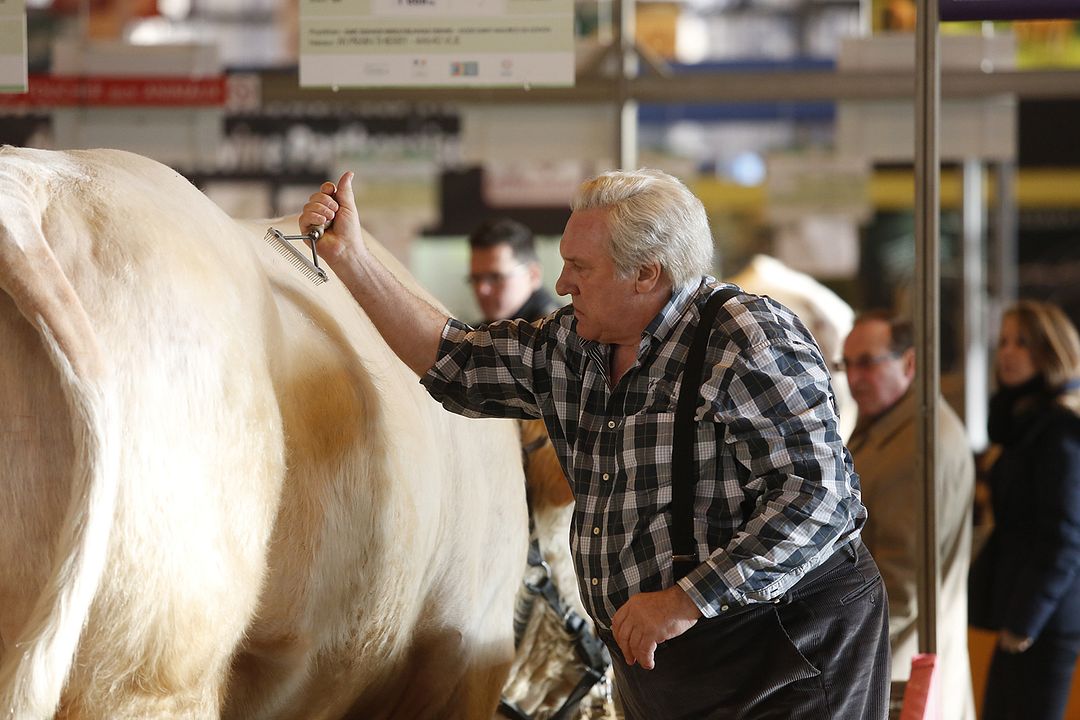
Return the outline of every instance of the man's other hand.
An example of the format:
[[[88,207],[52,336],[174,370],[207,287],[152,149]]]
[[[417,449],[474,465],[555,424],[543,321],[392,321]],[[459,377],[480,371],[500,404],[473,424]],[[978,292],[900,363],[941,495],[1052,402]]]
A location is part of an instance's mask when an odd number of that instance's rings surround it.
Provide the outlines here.
[[[654,669],[654,652],[660,643],[683,634],[695,624],[701,616],[701,612],[686,593],[677,585],[662,591],[640,593],[630,598],[616,613],[613,620],[612,631],[627,664],[639,663],[646,670]]]

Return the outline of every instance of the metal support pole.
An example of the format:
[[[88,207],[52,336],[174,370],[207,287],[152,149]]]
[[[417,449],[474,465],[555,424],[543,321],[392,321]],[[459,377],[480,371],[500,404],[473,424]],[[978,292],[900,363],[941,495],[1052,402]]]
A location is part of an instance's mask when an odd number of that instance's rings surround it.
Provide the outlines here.
[[[988,444],[987,431],[989,386],[988,361],[989,344],[987,319],[986,256],[985,244],[987,211],[985,196],[985,165],[981,160],[969,159],[963,164],[962,291],[963,320],[964,404],[964,419],[970,445],[976,451],[983,451]]]
[[[617,45],[616,80],[615,108],[617,132],[616,137],[615,159],[620,169],[635,169],[637,165],[638,128],[637,117],[638,106],[636,100],[632,99],[629,87],[631,81],[638,76],[639,61],[635,48],[636,18],[636,0],[616,0],[614,7],[616,18]]]
[[[596,0],[597,12],[597,40],[601,43],[612,43],[614,36],[613,3],[618,2],[618,0]]]
[[[873,0],[859,0],[859,35],[863,37],[867,37],[873,34]]]
[[[998,317],[1005,306],[1012,304],[1018,298],[1018,247],[1017,208],[1014,189],[1016,172],[1014,163],[1010,161],[1001,161],[996,167],[995,218],[994,249],[992,255],[993,266],[991,290],[990,294],[996,304],[993,309],[994,317]]]
[[[937,0],[917,0],[916,54],[916,106],[915,195],[916,233],[915,304],[917,412],[916,473],[917,487],[922,498],[917,547],[919,560],[918,629],[920,653],[937,653],[937,612],[940,583],[936,530],[937,415],[939,398],[939,367],[940,361],[938,328],[940,313],[939,223],[940,193],[939,138],[940,78]]]

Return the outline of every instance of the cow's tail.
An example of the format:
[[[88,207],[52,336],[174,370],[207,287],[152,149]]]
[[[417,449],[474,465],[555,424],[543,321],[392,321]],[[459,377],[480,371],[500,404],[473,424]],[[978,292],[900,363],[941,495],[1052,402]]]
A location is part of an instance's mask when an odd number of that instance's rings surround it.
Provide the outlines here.
[[[45,350],[56,368],[68,408],[74,454],[71,469],[70,495],[47,581],[14,645],[7,646],[0,671],[0,718],[19,720],[51,719],[59,705],[89,612],[104,571],[118,492],[119,435],[112,373],[106,363],[100,340],[84,307],[41,231],[41,209],[25,196],[16,200],[10,196],[0,203],[0,289],[12,297],[20,312],[38,331]],[[45,481],[27,468],[21,482],[36,483]]]

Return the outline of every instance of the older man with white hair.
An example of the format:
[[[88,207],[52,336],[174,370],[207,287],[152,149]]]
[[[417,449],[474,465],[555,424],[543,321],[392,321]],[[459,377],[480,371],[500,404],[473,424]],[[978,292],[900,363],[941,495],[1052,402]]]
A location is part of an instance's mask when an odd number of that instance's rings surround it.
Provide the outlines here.
[[[348,173],[311,196],[300,217],[301,229],[334,223],[317,247],[393,348],[444,406],[465,416],[542,417],[577,498],[571,542],[582,600],[615,657],[616,681],[626,715],[633,720],[677,718],[885,718],[889,679],[887,605],[880,574],[858,536],[866,519],[853,466],[840,437],[828,370],[808,329],[785,307],[709,278],[713,244],[703,205],[680,181],[659,171],[606,172],[580,186],[559,248],[565,265],[555,288],[573,303],[538,322],[510,321],[472,329],[412,295],[375,259],[363,240]]]

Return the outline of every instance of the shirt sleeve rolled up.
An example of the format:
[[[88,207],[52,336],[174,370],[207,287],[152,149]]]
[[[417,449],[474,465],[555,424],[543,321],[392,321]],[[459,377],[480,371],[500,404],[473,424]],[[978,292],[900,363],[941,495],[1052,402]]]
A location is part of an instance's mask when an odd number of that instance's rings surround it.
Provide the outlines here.
[[[449,411],[469,417],[541,418],[537,387],[545,383],[537,372],[538,366],[544,366],[537,349],[543,344],[542,321],[532,324],[521,321],[502,321],[474,328],[451,318],[444,326],[435,363],[420,381],[428,392]]]

